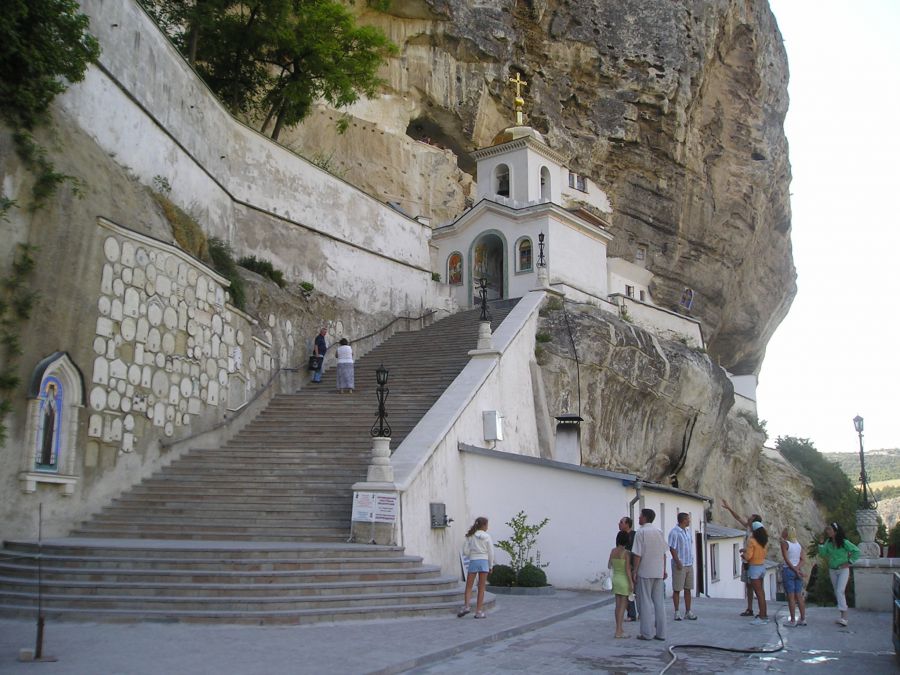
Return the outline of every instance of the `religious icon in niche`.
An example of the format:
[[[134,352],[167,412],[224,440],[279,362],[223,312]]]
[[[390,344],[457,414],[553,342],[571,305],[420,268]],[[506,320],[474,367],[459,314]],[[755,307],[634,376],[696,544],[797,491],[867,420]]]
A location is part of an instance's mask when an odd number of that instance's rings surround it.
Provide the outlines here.
[[[462,284],[463,276],[463,270],[462,255],[458,252],[454,252],[449,256],[448,263],[448,283],[452,285],[458,285]]]
[[[37,444],[35,462],[37,468],[45,470],[57,470],[58,462],[63,394],[61,383],[56,378],[50,377],[45,382],[40,397],[40,410],[39,415],[40,425],[37,437]]]
[[[474,250],[474,273],[476,278],[481,278],[487,276],[486,272],[487,266],[486,264],[487,260],[487,247],[483,244],[478,244]]]
[[[685,288],[681,296],[680,305],[688,310],[692,309],[694,298],[694,291],[690,288]]]
[[[532,270],[532,244],[530,239],[524,239],[519,246],[519,271],[523,272]]]

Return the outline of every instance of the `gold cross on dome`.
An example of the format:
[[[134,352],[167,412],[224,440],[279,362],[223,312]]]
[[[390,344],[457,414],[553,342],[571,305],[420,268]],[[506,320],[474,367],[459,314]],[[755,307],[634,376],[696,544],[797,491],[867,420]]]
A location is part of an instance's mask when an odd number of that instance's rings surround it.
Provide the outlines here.
[[[516,95],[514,103],[515,104],[514,108],[516,115],[516,121],[517,125],[522,126],[524,122],[523,112],[524,100],[521,95],[521,88],[528,85],[526,81],[521,79],[519,71],[517,72],[515,78],[509,78],[508,82],[514,84],[516,87]]]
[[[511,83],[516,85],[516,99],[521,98],[521,87],[528,85],[527,81],[521,79],[519,71],[518,73],[517,71],[515,79],[511,78],[508,81]]]

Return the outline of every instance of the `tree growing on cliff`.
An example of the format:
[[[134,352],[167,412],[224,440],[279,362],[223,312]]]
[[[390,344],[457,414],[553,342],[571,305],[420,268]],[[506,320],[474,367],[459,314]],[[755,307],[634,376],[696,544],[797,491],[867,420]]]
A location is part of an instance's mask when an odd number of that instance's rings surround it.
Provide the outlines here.
[[[79,11],[77,0],[6,0],[0,16],[0,116],[13,127],[31,130],[43,120],[51,101],[72,83],[82,80],[88,64],[96,60],[100,51],[98,41],[87,32],[89,18]]]
[[[238,2],[231,0],[142,0],[151,15],[181,50],[214,92],[236,114],[244,114],[261,120],[261,130],[277,139],[283,129],[297,124],[309,113],[315,100],[323,99],[337,108],[349,105],[362,96],[372,96],[383,82],[376,73],[386,57],[397,49],[377,28],[357,25],[351,13],[336,0],[261,0]]]

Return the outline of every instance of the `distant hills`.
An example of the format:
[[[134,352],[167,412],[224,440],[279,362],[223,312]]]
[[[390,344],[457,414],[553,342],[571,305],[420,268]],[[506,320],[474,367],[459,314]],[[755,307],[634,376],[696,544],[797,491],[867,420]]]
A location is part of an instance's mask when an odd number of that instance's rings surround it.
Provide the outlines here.
[[[865,457],[866,469],[870,483],[897,480],[900,487],[900,449],[884,449],[878,450],[865,451]],[[859,455],[857,451],[850,453],[823,453],[824,457],[828,460],[836,463],[849,478],[853,484],[857,484],[859,480],[860,468]]]
[[[887,527],[892,528],[900,519],[900,449],[885,449],[881,450],[865,451],[866,470],[873,493],[879,503],[878,510]],[[854,453],[822,453],[826,459],[837,464],[854,485],[858,485],[860,468],[858,451]]]

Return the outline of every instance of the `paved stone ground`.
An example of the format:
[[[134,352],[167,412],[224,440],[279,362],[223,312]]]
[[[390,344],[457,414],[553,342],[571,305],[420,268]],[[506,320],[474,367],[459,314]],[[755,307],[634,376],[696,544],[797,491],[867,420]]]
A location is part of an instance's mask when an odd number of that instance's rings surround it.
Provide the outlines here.
[[[558,591],[552,596],[522,597],[498,596],[497,606],[484,621],[452,616],[413,620],[401,619],[375,623],[355,622],[298,626],[221,626],[169,623],[104,624],[47,622],[44,652],[60,659],[54,663],[21,663],[16,660],[19,648],[34,646],[34,621],[0,620],[0,673],[154,675],[158,673],[201,674],[327,673],[331,675],[410,672],[423,673],[659,673],[671,659],[667,646],[682,643],[700,643],[743,648],[777,648],[780,644],[776,624],[754,628],[738,615],[743,606],[741,601],[701,599],[694,604],[699,621],[670,623],[668,643],[613,639],[614,625],[609,595]],[[784,628],[785,650],[766,655],[742,655],[718,651],[677,649],[678,659],[667,673],[864,673],[870,675],[898,672],[891,642],[891,616],[886,613],[852,612],[849,628],[835,626],[836,609],[810,608],[808,628]],[[629,635],[637,635],[636,624],[626,624]]]

